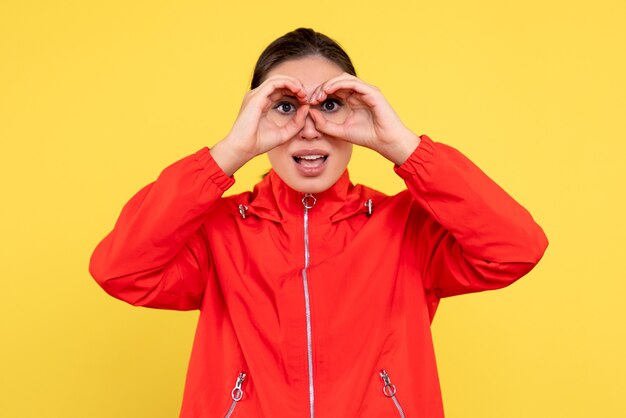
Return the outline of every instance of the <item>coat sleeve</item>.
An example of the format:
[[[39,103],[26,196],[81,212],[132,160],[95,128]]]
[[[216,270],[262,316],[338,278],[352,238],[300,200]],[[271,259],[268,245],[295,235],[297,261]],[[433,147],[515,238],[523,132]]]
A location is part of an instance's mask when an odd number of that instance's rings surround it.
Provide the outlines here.
[[[166,309],[186,310],[199,309],[207,279],[211,273],[211,255],[208,250],[203,223],[211,207],[234,182],[233,178],[226,175],[212,158],[208,148],[203,149],[167,167],[154,182],[141,189],[124,207],[113,229],[98,245],[92,254],[89,267],[90,273],[107,293],[132,305]]]
[[[538,263],[547,248],[548,242],[544,232],[527,211],[475,165],[457,150],[444,144],[434,142],[423,134],[420,144],[406,162],[394,169],[403,178],[414,200],[423,210],[417,211],[423,215],[417,225],[417,258],[426,289],[438,298],[505,287],[526,274]]]

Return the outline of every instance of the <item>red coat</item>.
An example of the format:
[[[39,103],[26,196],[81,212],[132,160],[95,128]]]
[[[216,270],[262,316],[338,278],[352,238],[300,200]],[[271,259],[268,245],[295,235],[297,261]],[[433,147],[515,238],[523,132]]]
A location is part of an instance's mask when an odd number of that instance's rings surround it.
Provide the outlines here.
[[[250,192],[224,198],[220,196],[235,182],[217,166],[206,147],[166,168],[155,182],[142,189],[125,206],[112,232],[96,247],[89,270],[106,292],[133,305],[182,310],[201,309],[188,371],[181,418],[254,417],[377,418],[399,416],[433,418],[444,417],[430,326],[441,297],[505,287],[533,269],[547,247],[547,239],[530,214],[457,150],[422,136],[421,144],[404,164],[394,168],[409,188],[391,197],[363,186],[350,184],[347,171],[331,189],[304,200],[311,208],[304,210],[303,195],[287,187],[273,171]]]

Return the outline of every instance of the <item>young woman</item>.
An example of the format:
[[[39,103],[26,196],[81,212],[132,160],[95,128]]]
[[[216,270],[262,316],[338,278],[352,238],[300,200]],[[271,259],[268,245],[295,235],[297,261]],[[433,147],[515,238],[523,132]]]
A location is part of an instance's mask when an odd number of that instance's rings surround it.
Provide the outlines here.
[[[308,29],[297,29],[274,41],[259,57],[252,83],[231,132],[211,149],[204,148],[166,168],[155,182],[142,189],[126,204],[114,228],[97,247],[89,264],[92,275],[107,292],[134,305],[166,309],[201,310],[188,371],[181,418],[218,417],[444,417],[430,328],[440,298],[505,287],[531,270],[543,255],[548,241],[532,216],[461,153],[406,128],[378,89],[358,79],[348,56],[332,39]],[[371,148],[395,164],[394,170],[405,182],[408,189],[392,197],[350,182],[346,169],[354,144]],[[250,192],[228,197],[221,196],[234,182],[232,175],[251,158],[267,152],[273,170]]]

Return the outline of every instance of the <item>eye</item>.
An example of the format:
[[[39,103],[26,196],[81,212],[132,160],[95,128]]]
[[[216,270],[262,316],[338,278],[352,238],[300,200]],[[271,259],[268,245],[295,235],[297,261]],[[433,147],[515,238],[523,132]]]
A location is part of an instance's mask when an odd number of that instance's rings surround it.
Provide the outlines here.
[[[322,102],[320,106],[320,110],[324,112],[333,112],[338,110],[342,105],[342,103],[338,100],[334,98],[329,98]]]
[[[285,101],[282,101],[278,103],[272,107],[280,113],[284,114],[288,114],[292,113],[296,111],[296,106],[293,104],[289,102]]]

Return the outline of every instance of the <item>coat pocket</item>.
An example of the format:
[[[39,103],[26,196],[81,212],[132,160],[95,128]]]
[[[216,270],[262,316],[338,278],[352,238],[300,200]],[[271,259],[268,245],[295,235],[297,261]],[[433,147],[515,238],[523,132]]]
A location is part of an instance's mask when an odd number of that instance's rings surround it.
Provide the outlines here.
[[[234,387],[231,392],[232,401],[228,410],[226,413],[224,418],[230,418],[232,415],[237,405],[242,399],[244,395],[243,388],[243,384],[246,378],[246,374],[244,372],[240,372],[238,376]]]
[[[391,383],[391,380],[386,370],[382,369],[379,374],[383,382],[383,386],[382,391],[385,397],[390,398],[393,402],[397,410],[400,417],[405,418],[405,414],[397,397],[397,390],[395,385]]]

